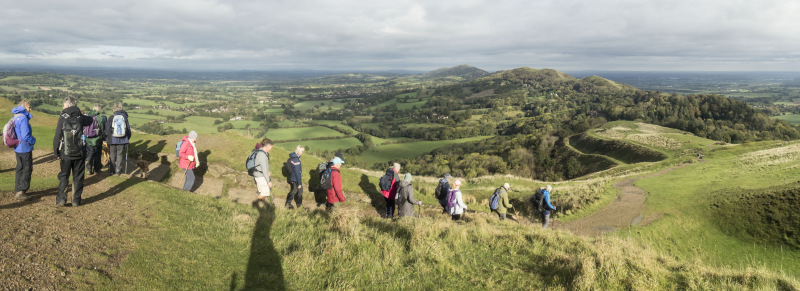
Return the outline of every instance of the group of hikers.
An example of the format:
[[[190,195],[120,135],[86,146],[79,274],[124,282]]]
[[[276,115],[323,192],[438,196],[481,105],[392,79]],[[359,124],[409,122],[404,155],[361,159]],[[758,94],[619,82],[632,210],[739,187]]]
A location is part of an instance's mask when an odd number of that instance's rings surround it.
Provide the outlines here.
[[[66,187],[72,174],[72,206],[80,206],[85,172],[93,175],[102,172],[103,165],[102,161],[103,141],[107,144],[109,153],[108,174],[118,176],[126,170],[127,154],[131,133],[128,115],[119,102],[113,106],[114,113],[108,117],[102,114],[102,106],[96,103],[89,113],[85,114],[78,108],[76,98],[69,96],[63,99],[63,109],[58,120],[53,141],[53,150],[55,158],[60,161],[59,184],[56,205],[64,206],[67,200]],[[12,111],[14,115],[3,129],[3,143],[14,149],[17,161],[14,194],[17,199],[27,200],[33,166],[32,151],[36,141],[29,122],[31,118],[31,103],[23,99]],[[414,216],[416,205],[421,209],[422,202],[415,198],[411,173],[400,175],[401,165],[395,162],[379,180],[379,187],[385,203],[384,218],[393,218],[397,208],[399,216]],[[274,143],[267,137],[258,142],[246,161],[246,168],[254,180],[257,190],[257,201],[265,201],[268,196],[271,200],[272,177],[269,165],[269,155]],[[337,156],[318,167],[320,183],[316,190],[325,192],[327,199],[325,203],[327,210],[332,210],[335,204],[345,201],[339,168],[345,163],[341,157]],[[444,213],[451,215],[453,220],[460,220],[468,208],[463,199],[460,189],[462,182],[447,173],[442,178],[434,191]],[[201,166],[196,145],[198,134],[192,130],[176,145],[176,155],[179,167],[183,170],[184,190],[191,191],[195,181],[194,169]],[[300,158],[306,149],[299,144],[284,164],[288,176],[289,190],[284,207],[291,209],[302,206],[303,195],[302,166]],[[490,209],[498,214],[499,219],[504,220],[509,209],[514,209],[508,198],[510,184],[506,183],[497,189],[490,200]],[[548,185],[534,195],[533,203],[541,214],[544,228],[548,227],[550,214],[555,208],[550,201],[552,186]]]

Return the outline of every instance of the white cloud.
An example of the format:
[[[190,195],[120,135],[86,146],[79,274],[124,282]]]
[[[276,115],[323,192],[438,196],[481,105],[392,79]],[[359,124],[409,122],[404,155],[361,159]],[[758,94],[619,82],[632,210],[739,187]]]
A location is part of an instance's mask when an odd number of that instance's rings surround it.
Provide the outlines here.
[[[492,70],[523,66],[548,67],[565,70],[586,69],[708,70],[793,70],[798,67],[800,40],[795,36],[800,34],[800,5],[794,1],[618,0],[540,0],[518,1],[451,0],[431,1],[412,0],[380,1],[353,0],[331,1],[188,0],[96,1],[91,0],[59,1],[11,1],[0,12],[0,63],[61,63],[101,65],[148,66],[245,69],[299,68],[322,69],[428,69],[465,63]]]

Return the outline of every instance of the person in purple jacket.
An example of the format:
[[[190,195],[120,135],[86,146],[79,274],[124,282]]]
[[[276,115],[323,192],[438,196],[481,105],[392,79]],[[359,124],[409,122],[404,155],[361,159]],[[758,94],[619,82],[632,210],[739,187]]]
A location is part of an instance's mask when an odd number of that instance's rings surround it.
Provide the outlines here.
[[[26,200],[30,197],[26,193],[30,187],[31,176],[33,168],[32,155],[33,147],[36,141],[32,134],[32,130],[29,121],[32,117],[30,113],[31,109],[31,105],[28,100],[24,99],[11,111],[14,115],[14,129],[19,142],[14,149],[16,157],[16,172],[14,193],[16,198],[22,200]]]

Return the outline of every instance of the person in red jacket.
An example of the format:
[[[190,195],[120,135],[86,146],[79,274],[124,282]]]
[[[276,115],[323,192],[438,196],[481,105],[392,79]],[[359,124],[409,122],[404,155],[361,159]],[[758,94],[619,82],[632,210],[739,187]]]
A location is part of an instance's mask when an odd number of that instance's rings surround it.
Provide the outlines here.
[[[194,169],[200,165],[200,160],[199,162],[196,146],[196,142],[198,135],[195,131],[191,131],[188,135],[183,137],[181,146],[179,152],[179,167],[184,170],[185,182],[182,188],[187,191],[191,191],[192,188],[195,181]]]
[[[331,182],[332,188],[327,190],[327,194],[328,200],[326,204],[326,210],[332,211],[334,203],[341,202],[345,202],[345,198],[343,193],[341,177],[339,169],[341,165],[345,163],[340,157],[336,157],[330,161],[333,165],[331,167]]]

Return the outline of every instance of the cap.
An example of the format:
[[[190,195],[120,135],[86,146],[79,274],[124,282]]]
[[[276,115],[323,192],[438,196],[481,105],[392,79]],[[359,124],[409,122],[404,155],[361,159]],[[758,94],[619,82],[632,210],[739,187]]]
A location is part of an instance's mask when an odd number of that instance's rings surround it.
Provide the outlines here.
[[[336,157],[331,160],[331,163],[336,164],[343,164],[346,162],[339,157]]]

